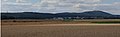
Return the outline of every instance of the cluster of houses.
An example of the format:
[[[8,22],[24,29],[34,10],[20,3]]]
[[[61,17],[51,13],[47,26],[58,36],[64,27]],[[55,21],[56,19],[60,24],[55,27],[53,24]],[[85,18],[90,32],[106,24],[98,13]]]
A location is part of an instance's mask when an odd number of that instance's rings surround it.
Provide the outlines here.
[[[71,19],[82,19],[80,20],[85,19],[105,19],[101,17],[80,17],[76,16],[78,17],[55,17],[51,19],[56,20],[60,20]]]

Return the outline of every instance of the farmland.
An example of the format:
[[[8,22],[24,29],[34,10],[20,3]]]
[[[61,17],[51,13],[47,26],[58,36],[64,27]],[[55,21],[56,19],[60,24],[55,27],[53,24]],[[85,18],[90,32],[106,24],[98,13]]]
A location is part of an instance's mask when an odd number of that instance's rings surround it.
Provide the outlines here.
[[[120,19],[94,19],[90,20],[92,19],[86,20],[33,20],[29,19],[25,20],[27,19],[21,19],[23,20],[17,19],[18,20],[14,19],[12,20],[2,20],[2,25],[37,25],[50,24],[103,24],[101,23],[106,24],[104,23],[109,24],[120,24]]]
[[[74,20],[70,21],[68,21],[64,20],[66,21],[60,20],[48,20],[50,21],[46,20],[3,20],[1,21],[2,27],[2,37],[120,37],[120,24],[118,23],[101,23],[103,24],[99,23],[90,23],[93,22],[98,22],[105,21],[105,22],[107,21],[112,22],[114,21],[119,22],[119,19],[112,20],[110,19],[106,20],[102,19],[104,20],[76,20],[72,21]]]

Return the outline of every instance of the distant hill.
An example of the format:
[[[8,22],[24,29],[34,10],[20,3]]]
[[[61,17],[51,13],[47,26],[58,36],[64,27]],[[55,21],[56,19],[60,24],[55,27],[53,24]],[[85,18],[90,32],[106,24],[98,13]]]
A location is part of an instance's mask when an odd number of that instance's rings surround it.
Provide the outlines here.
[[[76,13],[58,13],[58,15],[62,16],[60,15],[65,16],[77,16],[86,17],[84,16],[89,17],[98,17],[96,16],[100,17],[111,16],[113,15],[102,11],[86,11],[88,12]]]
[[[100,11],[85,11],[87,12],[77,13],[72,13],[66,12],[54,14],[48,13],[42,13],[34,12],[30,12],[16,13],[1,13],[2,17],[1,15],[2,19],[60,19],[58,18],[67,19],[120,19],[120,15],[113,15],[106,12]]]

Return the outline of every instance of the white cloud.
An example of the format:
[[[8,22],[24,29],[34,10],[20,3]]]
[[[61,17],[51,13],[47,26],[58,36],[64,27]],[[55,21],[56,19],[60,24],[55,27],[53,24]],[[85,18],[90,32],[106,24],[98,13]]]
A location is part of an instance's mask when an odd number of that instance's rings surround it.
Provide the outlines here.
[[[34,4],[29,2],[28,4],[28,1],[30,0],[17,0],[14,2],[8,2],[8,1],[9,0],[5,0],[3,1],[7,1],[7,2],[4,2],[3,5],[3,6],[7,6],[9,7],[5,7],[4,10],[8,10],[11,11],[9,10],[13,11],[18,11],[16,10],[21,11],[35,11],[48,12],[62,12],[66,11],[73,12],[79,12],[91,10],[96,10],[94,9],[101,10],[109,11],[113,12],[118,13],[119,10],[120,12],[120,2],[116,2],[112,4],[103,4],[105,3],[100,4],[101,1],[104,1],[102,0],[42,0],[36,3],[34,3]],[[15,8],[12,10],[11,9],[11,8]],[[10,5],[12,6],[9,6]]]
[[[88,3],[92,3],[101,2],[101,0],[80,0],[83,2]]]
[[[113,4],[120,4],[120,2],[116,2]]]
[[[2,1],[7,2],[9,0],[4,0]]]
[[[62,5],[66,6],[67,5],[71,5],[78,4],[82,2],[87,2],[91,3],[100,2],[100,0],[41,0],[41,2],[40,3],[36,3],[36,4],[32,6],[36,6],[49,5],[54,5],[59,4],[57,5]]]
[[[17,3],[26,2],[25,0],[16,0]]]
[[[2,3],[2,5],[32,5],[32,3],[17,3],[9,2],[5,2],[7,3]]]

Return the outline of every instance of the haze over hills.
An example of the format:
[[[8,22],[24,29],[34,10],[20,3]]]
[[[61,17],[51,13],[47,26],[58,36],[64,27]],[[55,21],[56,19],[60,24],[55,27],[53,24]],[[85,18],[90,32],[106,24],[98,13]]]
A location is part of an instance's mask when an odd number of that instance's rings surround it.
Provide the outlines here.
[[[2,19],[120,19],[120,15],[113,15],[103,11],[85,11],[87,12],[77,13],[72,13],[66,12],[54,14],[48,13],[42,13],[34,12],[30,12],[16,13],[1,13],[2,17]]]

